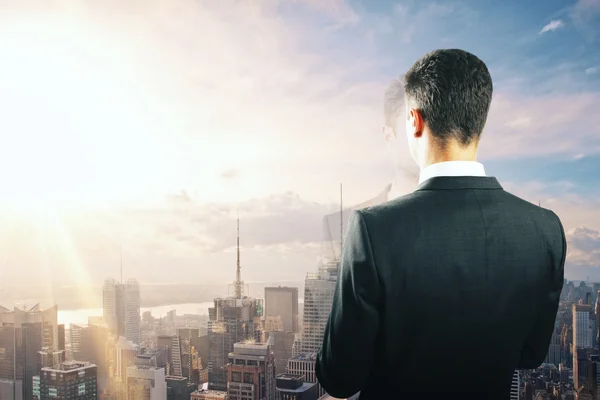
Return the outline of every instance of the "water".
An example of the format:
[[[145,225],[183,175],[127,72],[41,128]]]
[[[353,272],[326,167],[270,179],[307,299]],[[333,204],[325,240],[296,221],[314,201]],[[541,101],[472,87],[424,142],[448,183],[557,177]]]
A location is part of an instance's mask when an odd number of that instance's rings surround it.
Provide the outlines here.
[[[214,306],[214,302],[204,302],[200,303],[193,303],[169,305],[162,306],[141,308],[141,314],[149,310],[154,318],[165,317],[169,311],[176,310],[177,315],[191,314],[202,315],[208,315],[208,309]],[[72,324],[87,325],[89,317],[98,317],[103,315],[102,308],[97,308],[70,310],[60,310],[59,306],[58,315],[58,323],[68,325]]]
[[[153,317],[158,318],[165,317],[169,311],[176,310],[177,315],[191,314],[208,316],[208,310],[210,307],[214,307],[214,302],[210,302],[192,303],[169,305],[141,308],[141,313],[148,311],[150,311]],[[81,325],[88,325],[88,317],[99,317],[103,315],[103,311],[102,308],[96,308],[69,310],[61,310],[59,306],[58,315],[58,323],[68,325],[72,324]],[[303,299],[299,298],[299,303],[300,313],[302,313]]]

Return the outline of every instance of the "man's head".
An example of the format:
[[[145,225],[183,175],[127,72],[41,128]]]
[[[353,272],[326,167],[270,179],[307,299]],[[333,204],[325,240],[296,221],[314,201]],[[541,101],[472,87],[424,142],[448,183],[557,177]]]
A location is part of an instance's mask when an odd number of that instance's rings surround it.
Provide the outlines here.
[[[406,121],[406,132],[412,157],[422,167],[431,163],[456,159],[475,157],[479,139],[485,125],[492,97],[493,88],[491,76],[485,64],[473,54],[457,49],[431,51],[415,63],[402,78],[391,83],[386,92],[384,109],[386,121],[384,132],[388,141],[397,138],[400,122],[405,113]]]

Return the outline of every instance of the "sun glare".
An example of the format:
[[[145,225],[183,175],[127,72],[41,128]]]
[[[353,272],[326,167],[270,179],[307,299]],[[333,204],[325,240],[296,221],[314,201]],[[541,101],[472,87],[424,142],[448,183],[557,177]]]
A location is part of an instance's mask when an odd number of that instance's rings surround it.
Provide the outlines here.
[[[173,169],[179,168],[179,162],[172,150],[174,146],[157,121],[155,110],[149,109],[148,100],[151,91],[131,85],[130,72],[126,58],[122,60],[124,68],[108,59],[107,55],[120,47],[91,41],[85,42],[85,35],[67,42],[51,36],[44,39],[46,32],[38,29],[38,35],[31,35],[32,25],[8,32],[12,39],[0,41],[3,62],[0,66],[0,141],[0,199],[24,207],[37,207],[43,204],[96,205],[114,201],[142,200],[164,190],[166,186],[173,184]],[[100,47],[90,49],[91,43]]]

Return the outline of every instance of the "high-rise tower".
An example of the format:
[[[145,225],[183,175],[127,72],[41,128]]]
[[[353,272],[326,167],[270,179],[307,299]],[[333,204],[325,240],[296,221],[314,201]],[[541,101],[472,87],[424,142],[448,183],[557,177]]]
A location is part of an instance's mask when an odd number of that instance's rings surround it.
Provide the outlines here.
[[[229,358],[229,353],[233,351],[234,344],[249,339],[259,339],[261,324],[260,319],[262,312],[262,301],[245,295],[243,290],[244,284],[241,278],[241,270],[239,240],[239,215],[237,221],[238,230],[237,239],[237,255],[236,278],[233,284],[233,296],[214,299],[214,307],[209,309],[208,335],[209,339],[209,359],[208,364],[209,388],[212,390],[227,391],[227,372],[226,368]]]
[[[138,282],[132,279],[124,283],[120,283],[113,279],[106,279],[103,289],[103,312],[104,318],[108,326],[110,333],[120,337],[121,336],[134,343],[139,345],[141,341],[140,324],[141,326],[140,307],[140,291]]]
[[[240,251],[240,241],[239,218],[239,212],[238,210],[237,223],[237,260],[236,275],[236,279],[233,284],[234,290],[234,296],[239,299],[241,299],[243,295],[244,291],[244,284],[241,278],[241,274]]]

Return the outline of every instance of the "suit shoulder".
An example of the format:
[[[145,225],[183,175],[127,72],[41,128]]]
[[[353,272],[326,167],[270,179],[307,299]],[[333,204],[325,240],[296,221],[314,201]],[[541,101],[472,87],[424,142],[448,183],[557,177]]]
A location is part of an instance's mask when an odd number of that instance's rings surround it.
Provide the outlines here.
[[[417,192],[413,192],[380,204],[362,208],[357,211],[365,218],[370,220],[375,219],[385,218],[396,214],[400,211],[405,212],[413,207],[419,207],[418,199],[425,193]]]
[[[520,206],[524,210],[532,213],[542,218],[542,219],[555,222],[556,219],[560,222],[559,218],[552,210],[544,208],[539,205],[530,202],[526,200],[507,191],[503,191],[505,198],[515,206]]]

